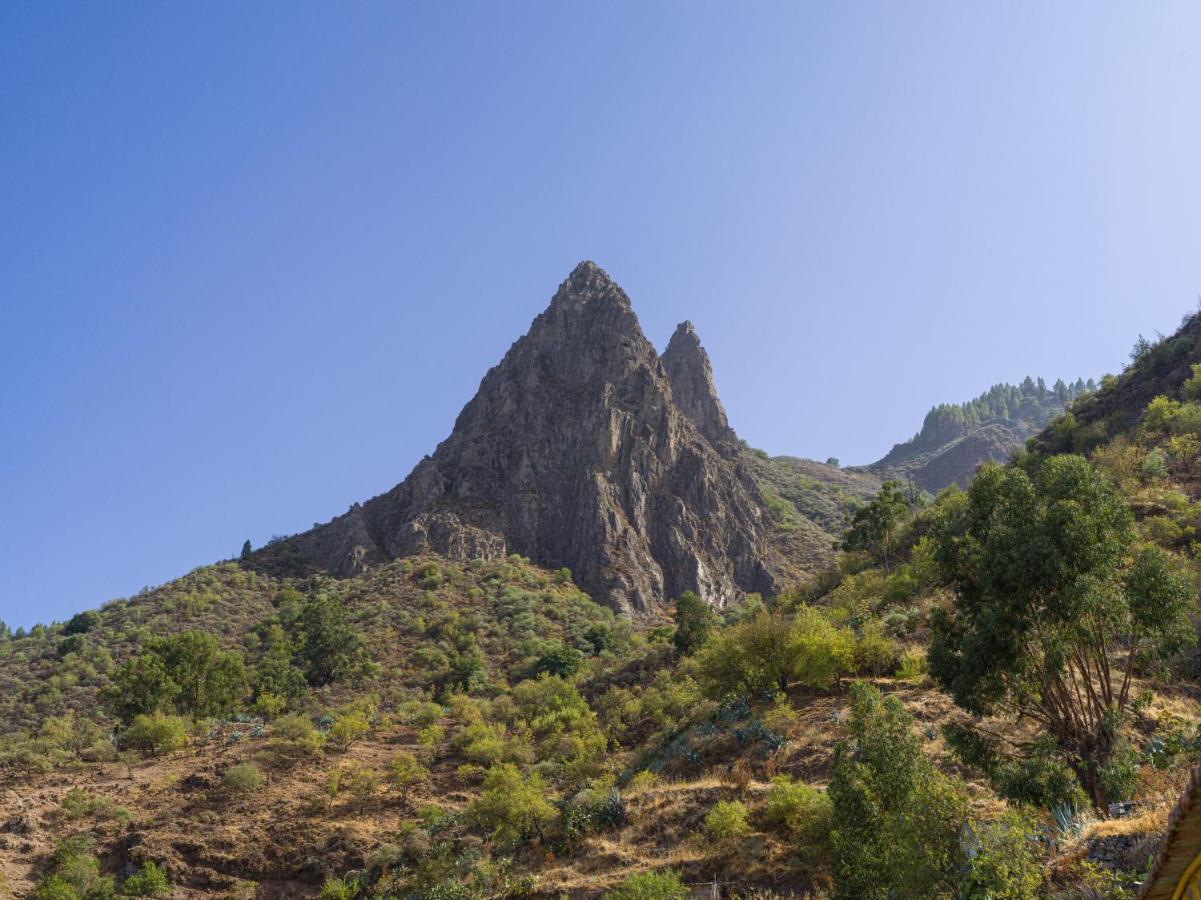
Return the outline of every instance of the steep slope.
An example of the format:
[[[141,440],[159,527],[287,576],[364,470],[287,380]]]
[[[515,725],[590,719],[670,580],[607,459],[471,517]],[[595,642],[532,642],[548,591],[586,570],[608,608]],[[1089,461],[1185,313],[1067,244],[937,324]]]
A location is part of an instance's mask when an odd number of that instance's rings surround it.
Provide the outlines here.
[[[551,567],[566,567],[593,596],[623,612],[649,612],[687,589],[720,606],[749,591],[771,591],[774,583],[764,507],[755,483],[738,458],[736,440],[717,401],[707,358],[690,326],[681,326],[664,361],[644,336],[626,294],[596,265],[586,261],[575,269],[528,331],[484,378],[477,394],[463,409],[450,436],[396,488],[265,554],[264,563],[301,560],[336,574],[350,575],[385,560],[429,551],[456,560],[499,557],[515,551]]]
[[[896,445],[881,460],[859,469],[874,473],[883,480],[894,479],[913,482],[919,487],[934,493],[952,484],[966,487],[978,467],[985,462],[1004,462],[1029,439],[1076,399],[1095,387],[1091,381],[1077,380],[1073,385],[1058,381],[1053,388],[1047,388],[1042,378],[1037,380],[1027,377],[1020,385],[998,384],[983,394],[963,404],[940,404],[929,411],[919,432],[910,440]]]
[[[1072,405],[1068,414],[1053,423],[1032,442],[1032,448],[1041,452],[1085,452],[1108,440],[1131,430],[1139,423],[1148,404],[1158,395],[1181,400],[1183,384],[1192,376],[1192,366],[1201,361],[1201,313],[1191,313],[1184,317],[1180,328],[1172,335],[1151,343],[1140,339],[1132,356],[1131,364],[1118,376],[1107,376],[1098,391],[1085,396]]]

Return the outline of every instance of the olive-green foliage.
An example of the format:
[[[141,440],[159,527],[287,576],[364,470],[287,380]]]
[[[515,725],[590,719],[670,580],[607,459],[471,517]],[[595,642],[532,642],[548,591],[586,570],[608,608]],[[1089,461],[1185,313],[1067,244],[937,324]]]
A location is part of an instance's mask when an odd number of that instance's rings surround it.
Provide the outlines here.
[[[639,872],[629,876],[618,885],[605,894],[606,900],[682,900],[689,894],[678,873],[673,870]]]
[[[1043,734],[1020,754],[1002,754],[997,739],[981,732],[969,725],[951,722],[943,727],[943,735],[952,751],[964,765],[982,772],[1000,796],[1014,803],[1039,807],[1048,810],[1066,804],[1076,809],[1088,802],[1072,769],[1063,761],[1062,754],[1053,736]]]
[[[534,739],[538,758],[571,767],[570,777],[583,777],[591,763],[602,755],[606,748],[606,739],[598,724],[596,716],[573,684],[555,676],[544,675],[519,683],[513,690],[513,700],[518,713],[529,729]]]
[[[1107,804],[1100,773],[1116,745],[1117,730],[1129,698],[1127,673],[1141,654],[1163,657],[1179,648],[1186,635],[1189,588],[1164,552],[1154,548],[1142,550],[1127,573],[1121,568],[1134,536],[1131,513],[1106,480],[1078,455],[1045,459],[1032,476],[1019,467],[984,466],[968,492],[968,505],[957,521],[945,521],[939,539],[939,559],[957,592],[952,610],[937,610],[932,620],[934,637],[929,653],[930,671],[961,707],[975,714],[988,714],[1001,707],[1016,708],[1058,736],[1060,748],[1098,809]]]
[[[844,549],[865,551],[886,568],[890,568],[893,559],[895,542],[899,529],[909,505],[901,483],[897,481],[886,481],[875,498],[855,513],[851,526],[843,538]]]
[[[300,635],[298,651],[300,661],[309,683],[318,686],[345,679],[370,676],[378,671],[361,636],[351,624],[345,606],[334,597],[324,594],[319,594],[306,600],[301,608],[296,624]]]
[[[542,673],[567,678],[577,673],[581,668],[583,661],[583,655],[579,650],[565,645],[557,641],[550,641],[545,647],[537,659],[533,671],[535,675]]]
[[[292,639],[278,622],[270,622],[261,629],[260,643],[262,650],[255,668],[254,686],[256,699],[269,695],[282,698],[286,707],[298,701],[306,693],[308,686],[305,673],[296,663],[297,649]]]
[[[86,634],[101,625],[101,618],[98,612],[88,610],[74,615],[63,628],[62,634],[66,636]]]
[[[231,712],[243,698],[247,689],[247,677],[240,655],[231,651],[222,651],[214,634],[197,631],[186,631],[177,634],[148,640],[141,654],[126,662],[115,674],[113,687],[106,694],[113,711],[126,723],[138,715],[160,711],[205,717],[222,715]]]
[[[847,629],[835,627],[819,610],[801,606],[791,620],[778,613],[762,610],[752,617],[717,631],[694,658],[697,680],[709,696],[718,698],[735,692],[757,697],[785,690],[794,681],[808,687],[823,689],[831,687],[841,675],[850,672],[854,664],[854,635]]]
[[[120,736],[121,744],[145,756],[158,756],[180,749],[187,743],[187,730],[185,721],[181,717],[155,712],[148,715],[137,715],[129,726]]]
[[[170,891],[170,884],[165,871],[157,866],[154,861],[146,861],[139,870],[129,877],[122,886],[121,892],[123,896],[132,897],[158,897],[167,896]]]
[[[833,824],[831,802],[825,792],[785,775],[773,777],[763,816],[767,824],[785,829],[798,840],[800,846],[809,852],[819,852],[828,846],[828,836]]]
[[[540,775],[534,772],[523,777],[517,767],[510,763],[502,763],[489,769],[485,776],[482,793],[468,806],[468,815],[473,822],[489,831],[493,839],[502,844],[513,845],[534,834],[543,839],[545,827],[558,816],[555,809],[548,800],[546,787]]]
[[[850,742],[842,742],[835,750],[829,793],[835,827],[831,835],[831,866],[835,882],[835,897],[858,900],[901,897],[953,897],[964,861],[960,845],[960,829],[966,817],[966,802],[961,791],[951,781],[937,772],[922,753],[921,739],[912,732],[912,719],[896,697],[883,698],[877,688],[857,682],[851,687]]]
[[[110,819],[119,822],[128,822],[131,818],[130,812],[107,797],[100,795],[91,794],[81,788],[73,788],[65,796],[59,808],[65,820],[72,821],[89,818]]]
[[[396,754],[388,763],[385,775],[385,779],[392,788],[400,792],[403,800],[407,802],[410,791],[428,780],[429,772],[417,759],[414,755],[405,751]]]
[[[684,591],[676,601],[675,617],[676,627],[674,638],[675,647],[685,654],[691,654],[700,648],[708,640],[716,619],[711,606],[691,591]]]
[[[718,843],[728,843],[741,839],[750,833],[747,808],[740,800],[718,801],[705,816],[704,826],[707,836]]]
[[[309,719],[302,715],[294,714],[280,717],[271,724],[271,749],[288,757],[316,756],[320,754],[326,738],[317,730]]]
[[[354,900],[360,896],[359,884],[354,880],[332,877],[325,879],[318,900]]]
[[[266,777],[260,768],[253,763],[240,763],[232,766],[226,771],[223,777],[223,784],[230,793],[237,795],[254,793],[261,789],[266,783]]]
[[[1034,828],[1017,813],[1009,811],[999,819],[975,824],[973,830],[977,843],[970,857],[960,890],[961,900],[1031,900],[1038,896],[1043,880],[1038,851],[1038,838]]]
[[[115,896],[112,877],[101,875],[99,863],[93,854],[93,840],[87,835],[77,835],[62,842],[56,847],[48,869],[38,884],[33,895],[36,900],[106,900]]]
[[[404,724],[422,728],[438,723],[444,714],[443,707],[439,704],[426,701],[406,701],[398,706],[397,713],[397,719]]]

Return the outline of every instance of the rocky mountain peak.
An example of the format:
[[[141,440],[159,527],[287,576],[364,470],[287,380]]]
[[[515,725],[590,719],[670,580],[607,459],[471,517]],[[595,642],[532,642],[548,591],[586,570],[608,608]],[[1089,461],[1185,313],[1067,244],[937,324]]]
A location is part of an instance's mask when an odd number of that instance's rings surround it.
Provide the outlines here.
[[[718,397],[710,360],[691,322],[686,320],[677,326],[662,357],[662,362],[670,384],[675,402],[703,436],[727,456],[737,452],[737,436],[728,423],[724,409]]]
[[[460,560],[519,553],[547,566],[570,568],[577,582],[599,600],[627,613],[652,612],[688,589],[719,606],[747,592],[771,590],[774,583],[768,561],[767,518],[758,489],[744,465],[719,445],[732,438],[714,388],[708,360],[690,327],[661,360],[643,334],[626,294],[595,263],[583,262],[570,274],[529,330],[485,376],[476,395],[461,411],[451,435],[398,486],[327,524],[276,546],[279,554],[347,576],[388,558],[432,552]]]

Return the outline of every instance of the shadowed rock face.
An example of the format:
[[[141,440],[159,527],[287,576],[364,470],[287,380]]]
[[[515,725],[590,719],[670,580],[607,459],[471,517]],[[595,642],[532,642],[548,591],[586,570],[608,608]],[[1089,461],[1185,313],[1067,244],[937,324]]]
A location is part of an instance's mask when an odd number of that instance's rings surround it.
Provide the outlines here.
[[[585,261],[574,270],[527,333],[484,378],[477,394],[460,413],[451,435],[396,488],[289,542],[288,552],[344,576],[386,559],[428,551],[459,559],[519,553],[549,567],[570,567],[577,582],[596,598],[626,613],[651,611],[688,589],[717,605],[748,592],[771,590],[764,509],[717,397],[707,357],[689,323],[680,326],[662,360],[644,336],[625,293],[596,265]]]

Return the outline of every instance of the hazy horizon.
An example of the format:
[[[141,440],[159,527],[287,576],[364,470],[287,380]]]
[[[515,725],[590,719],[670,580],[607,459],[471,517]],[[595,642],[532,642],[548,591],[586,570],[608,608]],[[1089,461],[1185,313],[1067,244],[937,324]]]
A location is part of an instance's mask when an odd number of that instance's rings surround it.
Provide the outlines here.
[[[647,336],[660,352],[678,321],[691,319],[709,353],[730,423],[748,443],[774,453],[866,464],[913,435],[931,405],[968,400],[997,382],[1099,376],[1120,370],[1137,336],[1172,332],[1201,292],[1201,171],[1201,58],[1194,47],[1201,9],[1181,2],[1138,9],[1115,3],[810,7],[780,3],[742,7],[665,3],[330,7],[272,4],[101,8],[73,3],[0,9],[5,232],[0,242],[0,409],[6,437],[0,462],[0,618],[15,627],[56,620],[236,553],[243,542],[303,530],[395,485],[450,432],[455,416],[579,260],[594,259],[628,292]]]

